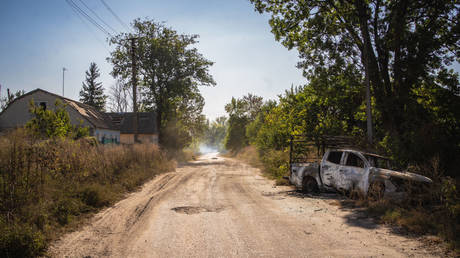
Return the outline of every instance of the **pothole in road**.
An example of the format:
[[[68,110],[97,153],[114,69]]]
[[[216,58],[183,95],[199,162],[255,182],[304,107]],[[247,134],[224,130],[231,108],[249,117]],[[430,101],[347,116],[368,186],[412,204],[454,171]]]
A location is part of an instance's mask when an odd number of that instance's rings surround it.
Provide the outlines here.
[[[223,210],[223,207],[210,207],[192,206],[183,206],[179,207],[176,207],[171,209],[178,213],[181,213],[189,215],[194,214],[196,214],[204,212],[219,212]]]

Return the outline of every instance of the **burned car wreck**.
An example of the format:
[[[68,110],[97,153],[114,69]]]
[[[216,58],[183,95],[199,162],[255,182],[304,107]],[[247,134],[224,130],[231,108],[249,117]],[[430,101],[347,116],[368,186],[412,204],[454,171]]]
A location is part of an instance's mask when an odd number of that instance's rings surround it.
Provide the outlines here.
[[[426,185],[432,183],[432,180],[427,177],[418,174],[407,172],[402,172],[391,170],[389,159],[376,154],[365,152],[350,148],[331,148],[325,149],[323,157],[311,162],[306,159],[307,155],[296,153],[291,144],[290,172],[289,181],[298,188],[306,192],[317,192],[323,190],[330,190],[342,192],[347,192],[356,191],[362,195],[377,199],[382,198],[391,198],[397,199],[404,198],[407,194],[409,189],[414,189],[423,190]],[[306,151],[305,147],[300,150]]]

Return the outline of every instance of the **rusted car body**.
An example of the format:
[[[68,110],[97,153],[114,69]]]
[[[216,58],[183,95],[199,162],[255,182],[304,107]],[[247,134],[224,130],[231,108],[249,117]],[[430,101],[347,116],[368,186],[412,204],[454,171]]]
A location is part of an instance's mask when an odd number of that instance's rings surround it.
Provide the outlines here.
[[[307,192],[323,190],[350,191],[357,191],[365,195],[371,195],[374,197],[395,198],[404,197],[407,190],[407,185],[414,184],[427,184],[432,183],[432,180],[424,176],[413,173],[395,171],[390,169],[389,159],[375,154],[363,152],[351,149],[327,149],[320,162],[311,162],[291,163],[291,171],[289,179],[292,184],[301,189]]]

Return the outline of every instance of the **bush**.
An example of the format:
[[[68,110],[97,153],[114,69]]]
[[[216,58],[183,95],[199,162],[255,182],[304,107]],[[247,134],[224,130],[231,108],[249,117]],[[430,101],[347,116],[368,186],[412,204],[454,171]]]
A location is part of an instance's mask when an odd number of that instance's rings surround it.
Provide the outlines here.
[[[81,192],[80,197],[83,202],[88,205],[97,208],[103,207],[109,205],[114,199],[109,191],[106,186],[98,185],[89,185],[84,188]]]
[[[370,214],[378,218],[381,222],[399,226],[409,232],[419,234],[433,234],[438,235],[443,238],[458,252],[460,248],[460,236],[458,233],[460,230],[460,204],[459,181],[448,177],[443,177],[436,165],[438,159],[433,159],[427,164],[412,167],[412,171],[422,174],[430,176],[434,182],[424,193],[416,195],[409,192],[408,198],[402,201],[395,202],[388,200],[370,201],[365,199],[362,203],[367,209]]]
[[[59,224],[64,225],[68,224],[71,220],[71,216],[80,214],[80,208],[79,210],[80,205],[78,205],[77,200],[68,198],[60,200],[59,201],[55,203],[52,214]]]
[[[0,257],[33,257],[43,255],[46,249],[47,245],[43,234],[38,231],[32,230],[29,226],[25,225],[14,225],[14,224],[10,226],[0,225],[1,232],[0,237]]]
[[[125,192],[134,190],[147,180],[158,174],[173,169],[173,164],[154,145],[145,145],[123,146],[112,145],[108,146],[95,144],[91,138],[84,138],[77,140],[60,137],[42,140],[31,134],[26,130],[20,129],[0,137],[0,196],[0,221],[9,221],[8,227],[3,224],[0,242],[0,258],[6,255],[15,256],[17,252],[24,252],[17,255],[35,256],[43,247],[46,242],[56,237],[56,232],[61,232],[67,227],[73,227],[82,215],[108,205],[123,196]],[[12,217],[15,225],[10,227]]]
[[[263,174],[269,178],[275,180],[277,185],[286,185],[290,183],[285,179],[283,177],[288,175],[289,171],[289,156],[287,152],[282,151],[270,150],[266,152],[261,151],[250,145],[244,148],[236,154],[236,158],[241,160],[255,167],[262,169]]]
[[[34,117],[28,122],[26,126],[30,132],[34,134],[39,137],[49,138],[58,137],[71,137],[76,139],[88,136],[89,134],[89,130],[87,127],[77,126],[73,126],[70,122],[70,117],[68,113],[65,109],[66,105],[61,103],[62,102],[56,99],[55,106],[55,110],[46,110],[39,106],[35,105],[32,99],[29,105],[30,112]]]

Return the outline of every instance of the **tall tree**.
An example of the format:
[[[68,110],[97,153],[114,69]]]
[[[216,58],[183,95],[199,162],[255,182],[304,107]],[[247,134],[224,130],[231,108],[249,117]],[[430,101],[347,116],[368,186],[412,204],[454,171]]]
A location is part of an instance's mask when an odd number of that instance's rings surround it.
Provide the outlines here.
[[[448,67],[454,62],[460,62],[460,2],[456,0],[399,0],[395,1],[369,0],[340,1],[332,0],[319,1],[299,0],[251,0],[257,11],[272,14],[269,22],[276,39],[289,48],[298,48],[301,60],[297,67],[304,69],[304,75],[311,79],[333,71],[336,75],[352,66],[362,73],[358,77],[364,89],[364,68],[367,63],[372,94],[382,122],[379,138],[384,140],[401,157],[424,159],[428,155],[419,155],[422,150],[432,154],[435,149],[441,152],[459,153],[460,139],[460,119],[443,119],[433,110],[443,110],[443,117],[455,117],[460,88],[459,75]],[[438,128],[436,137],[428,136],[429,132],[433,132],[431,128]],[[432,102],[426,106],[427,100],[445,99],[450,101]],[[458,151],[453,151],[454,146]]]
[[[82,85],[82,89],[80,92],[80,101],[84,103],[94,107],[100,111],[103,111],[105,106],[107,97],[104,93],[104,90],[101,82],[96,81],[99,76],[100,78],[100,73],[96,63],[92,62],[90,64],[89,70],[86,71],[86,78]]]
[[[224,116],[219,116],[221,117],[217,117],[214,121],[207,121],[207,126],[203,141],[208,146],[216,148],[220,151],[224,149],[224,141],[226,134],[227,124],[226,126],[227,118]]]
[[[185,134],[191,135],[190,121],[204,123],[204,117],[198,117],[201,113],[203,100],[197,86],[211,86],[216,85],[208,70],[213,63],[202,56],[193,45],[197,43],[198,35],[190,35],[178,34],[175,30],[155,21],[136,19],[133,23],[134,33],[122,33],[112,38],[110,42],[115,45],[115,49],[107,60],[114,65],[112,75],[127,80],[131,79],[131,72],[132,66],[130,38],[137,38],[137,43],[135,47],[139,84],[143,98],[142,103],[145,110],[156,110],[158,123],[160,130],[159,140],[161,145],[165,146],[169,144],[167,140],[174,141],[175,137],[167,137],[167,132],[171,132],[171,126],[181,130],[186,130]],[[187,118],[188,124],[184,125],[184,118]],[[178,142],[169,145],[177,146]],[[188,140],[184,140],[183,144],[187,144]]]
[[[248,124],[255,120],[262,107],[263,103],[263,98],[249,93],[249,94],[239,99],[232,97],[231,102],[225,105],[225,109],[229,116],[228,123],[228,128],[226,133],[225,142],[225,146],[228,150],[237,151],[244,147],[248,144],[248,138],[246,135],[246,128]]]
[[[460,61],[460,34],[460,6],[458,1],[444,0],[411,0],[389,1],[376,0],[336,1],[331,0],[323,1],[288,0],[284,1],[270,0],[251,0],[258,11],[272,13],[270,24],[277,40],[281,40],[286,47],[298,49],[302,60],[299,64],[307,76],[314,76],[320,67],[338,69],[356,64],[364,72],[364,64],[368,63],[370,80],[378,108],[382,111],[386,129],[396,135],[402,135],[412,121],[411,116],[417,105],[413,91],[424,84],[447,88],[458,94],[459,84],[457,75],[447,67],[455,60]]]

